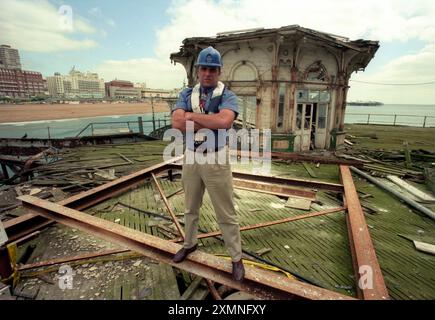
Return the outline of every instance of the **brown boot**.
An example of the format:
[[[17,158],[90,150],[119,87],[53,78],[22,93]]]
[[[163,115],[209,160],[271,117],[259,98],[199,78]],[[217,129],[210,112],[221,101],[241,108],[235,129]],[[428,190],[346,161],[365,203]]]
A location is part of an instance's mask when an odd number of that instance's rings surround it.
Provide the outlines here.
[[[189,254],[193,252],[197,249],[197,245],[196,245],[191,248],[186,249],[184,247],[177,252],[173,258],[173,262],[178,263],[183,261]]]
[[[234,280],[240,282],[242,282],[244,278],[245,272],[244,266],[242,260],[242,259],[237,262],[232,262],[232,275]]]

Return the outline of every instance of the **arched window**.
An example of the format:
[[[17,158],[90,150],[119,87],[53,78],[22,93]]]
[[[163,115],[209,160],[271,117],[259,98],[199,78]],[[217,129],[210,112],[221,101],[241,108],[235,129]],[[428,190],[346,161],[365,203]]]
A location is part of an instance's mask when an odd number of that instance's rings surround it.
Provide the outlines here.
[[[320,60],[319,60],[310,65],[306,70],[304,76],[305,80],[309,81],[324,82],[328,82],[329,78],[326,69],[323,65]]]
[[[236,81],[253,81],[257,80],[257,77],[258,73],[256,68],[255,65],[247,61],[241,61],[234,66],[231,73],[231,80]]]

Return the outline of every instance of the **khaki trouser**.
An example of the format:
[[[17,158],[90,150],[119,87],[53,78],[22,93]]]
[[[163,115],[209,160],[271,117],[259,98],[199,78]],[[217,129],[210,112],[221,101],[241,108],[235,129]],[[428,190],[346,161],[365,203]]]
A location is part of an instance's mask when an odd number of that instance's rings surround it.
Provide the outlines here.
[[[235,210],[233,196],[233,184],[231,168],[228,159],[228,151],[226,147],[217,152],[213,152],[212,155],[217,160],[212,164],[208,163],[202,164],[196,163],[190,164],[186,164],[186,153],[184,160],[182,172],[182,180],[185,197],[185,233],[184,248],[190,248],[197,244],[197,238],[199,214],[199,210],[201,206],[205,189],[206,188],[210,197],[224,241],[233,262],[239,261],[242,257],[240,229]],[[225,164],[218,164],[217,159],[218,156],[224,156]]]

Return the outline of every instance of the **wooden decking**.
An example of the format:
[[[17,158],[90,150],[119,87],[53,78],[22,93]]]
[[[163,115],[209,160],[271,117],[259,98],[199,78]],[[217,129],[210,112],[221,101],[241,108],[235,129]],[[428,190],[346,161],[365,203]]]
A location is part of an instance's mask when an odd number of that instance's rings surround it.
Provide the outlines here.
[[[435,299],[435,257],[415,250],[411,239],[435,244],[435,228],[432,220],[412,210],[378,188],[354,176],[355,185],[360,193],[374,195],[361,201],[366,208],[366,219],[377,255],[390,295],[394,299]],[[265,248],[271,248],[262,258],[310,282],[335,291],[353,296],[355,292],[355,282],[348,242],[347,230],[344,213],[334,213],[329,215],[260,229],[242,232],[243,249],[252,253]],[[138,268],[133,266],[139,259],[114,260],[109,268],[106,262],[74,266],[75,270],[87,275],[90,279],[81,280],[79,273],[75,279],[78,289],[75,293],[60,290],[56,284],[50,284],[34,277],[21,280],[17,290],[27,294],[36,294],[37,299],[176,299],[180,296],[172,268],[143,259]],[[165,144],[160,141],[127,145],[81,148],[64,153],[62,160],[44,169],[37,178],[49,187],[57,179],[68,181],[67,172],[79,184],[82,176],[85,189],[102,183],[88,177],[95,167],[113,167],[118,177],[144,168],[162,161],[161,153]],[[143,212],[147,211],[170,218],[154,184],[147,180],[137,188],[87,210],[91,214],[116,222],[128,227],[164,238],[175,237],[176,231],[171,222]],[[97,251],[112,246],[91,236],[60,226],[54,226],[42,232],[40,237],[29,243],[37,246],[28,263],[83,252]],[[285,200],[276,196],[235,189],[235,201],[241,226],[300,215],[307,212],[284,207]],[[172,194],[181,188],[180,176],[172,183],[165,177],[158,177],[160,182],[175,212],[182,221],[184,209],[184,193]],[[281,162],[273,162],[271,175],[309,179],[309,174],[302,164]],[[206,232],[217,231],[218,227],[210,200],[206,192],[201,210],[200,228]],[[317,203],[313,204],[311,211],[319,211],[341,205],[340,200],[332,193],[317,191]],[[319,180],[338,183],[338,167],[334,165],[322,165],[318,168],[309,164]],[[200,249],[210,253],[228,255],[222,241],[211,238],[202,240]],[[113,278],[93,275],[112,272]],[[57,276],[57,272],[47,273],[54,282]],[[119,154],[123,155],[134,163],[128,164]],[[244,166],[236,169],[250,170]],[[21,213],[16,209],[13,214]]]

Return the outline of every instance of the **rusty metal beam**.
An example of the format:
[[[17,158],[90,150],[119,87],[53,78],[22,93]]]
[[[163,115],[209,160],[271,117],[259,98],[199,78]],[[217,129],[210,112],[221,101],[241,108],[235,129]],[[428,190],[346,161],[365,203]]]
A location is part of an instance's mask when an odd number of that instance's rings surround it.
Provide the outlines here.
[[[368,228],[353,180],[350,170],[348,166],[340,165],[340,175],[344,188],[345,202],[348,209],[347,222],[351,253],[353,261],[354,269],[357,282],[356,285],[358,297],[365,300],[380,300],[389,299],[389,295],[383,278],[381,269],[377,259],[375,251]],[[367,283],[360,283],[365,277],[369,277]],[[372,282],[372,288],[370,288],[370,282]]]
[[[29,196],[20,197],[24,207],[32,212],[66,225],[92,234],[106,240],[126,247],[143,255],[205,278],[248,293],[264,299],[323,299],[348,300],[353,298],[284,277],[265,270],[252,267],[247,267],[245,280],[241,283],[234,281],[231,276],[231,265],[230,261],[199,251],[194,252],[183,262],[176,264],[171,260],[173,256],[182,246],[174,243],[107,221],[55,203]]]
[[[343,185],[341,184],[331,183],[313,180],[308,180],[292,178],[285,178],[270,176],[257,175],[236,171],[232,171],[233,178],[238,179],[250,181],[257,181],[275,184],[289,186],[295,186],[315,189],[326,190],[336,192],[343,192]],[[171,164],[166,165],[166,169],[170,169],[181,170],[182,166],[181,164],[169,163]]]
[[[74,256],[65,257],[52,259],[51,260],[41,261],[34,263],[22,265],[18,266],[18,271],[22,271],[39,268],[44,267],[52,266],[65,263],[86,260],[93,258],[102,257],[104,256],[132,252],[128,249],[114,249],[110,250],[96,252],[86,253]]]
[[[306,198],[312,201],[316,201],[316,193],[310,190],[304,190],[289,188],[284,186],[280,186],[275,184],[257,181],[252,181],[235,178],[234,177],[233,182],[235,188],[245,190],[263,193],[275,195],[284,197],[295,196]]]
[[[342,211],[347,209],[344,207],[337,207],[339,208],[334,208],[323,211],[308,214],[300,215],[295,217],[291,217],[273,221],[260,223],[254,225],[242,227],[241,226],[240,231],[247,231],[271,226],[290,222],[321,216]],[[199,239],[214,237],[218,236],[222,234],[220,231],[213,232],[200,234],[196,237]],[[172,242],[179,242],[184,239],[173,239]]]

